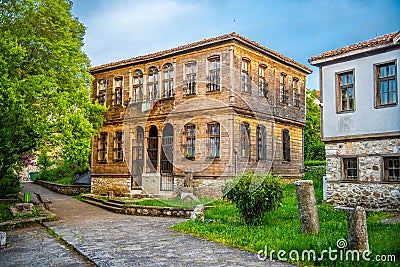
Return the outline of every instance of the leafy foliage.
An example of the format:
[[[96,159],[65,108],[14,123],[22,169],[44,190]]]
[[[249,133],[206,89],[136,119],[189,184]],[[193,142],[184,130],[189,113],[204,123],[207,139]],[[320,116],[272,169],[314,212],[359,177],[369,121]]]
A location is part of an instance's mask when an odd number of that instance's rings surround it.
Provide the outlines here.
[[[85,30],[83,25],[71,13],[72,2],[67,0],[0,0],[0,164],[0,180],[9,172],[15,170],[17,165],[21,164],[23,153],[34,153],[45,148],[53,150],[57,157],[75,164],[87,165],[90,153],[91,137],[103,122],[102,112],[106,110],[98,104],[91,104],[89,98],[89,88],[92,77],[89,72],[89,61],[86,55],[81,51]]]
[[[0,179],[0,198],[6,198],[7,195],[11,194],[15,194],[19,192],[20,187],[20,183],[19,178],[14,172],[10,171],[7,174]]]
[[[287,252],[285,256],[289,262],[304,266],[395,266],[400,255],[400,240],[398,236],[400,229],[400,224],[382,224],[380,220],[394,215],[392,214],[380,212],[367,212],[367,224],[370,248],[372,252],[370,257],[371,261],[348,261],[337,259],[333,261],[325,253],[324,257],[318,258],[331,247],[334,250],[338,249],[336,240],[347,239],[347,211],[335,210],[332,205],[322,205],[322,183],[323,169],[317,169],[305,174],[305,179],[313,179],[318,209],[321,231],[319,235],[302,235],[294,183],[290,183],[286,185],[282,202],[283,206],[264,217],[261,225],[248,225],[243,222],[239,211],[233,203],[224,202],[214,208],[205,210],[205,219],[213,221],[207,224],[189,221],[173,226],[173,229],[203,238],[254,252],[265,251],[266,245],[268,250],[268,258],[272,255],[276,261],[279,249]],[[290,251],[296,250],[300,253],[311,249],[315,251],[318,259],[314,261],[306,259],[292,260],[287,256]],[[373,260],[376,255],[396,255],[396,262],[377,262]],[[273,250],[276,253],[270,254]]]
[[[320,140],[320,109],[319,105],[315,103],[318,99],[316,91],[307,90],[306,101],[306,123],[304,131],[304,151],[306,160],[325,160],[325,147],[324,143]]]
[[[276,209],[281,203],[283,196],[284,187],[280,180],[278,177],[274,177],[270,174],[265,176],[248,173],[237,177],[232,181],[226,184],[222,191],[225,198],[234,203],[238,209],[244,220],[247,224],[259,224],[266,213]]]

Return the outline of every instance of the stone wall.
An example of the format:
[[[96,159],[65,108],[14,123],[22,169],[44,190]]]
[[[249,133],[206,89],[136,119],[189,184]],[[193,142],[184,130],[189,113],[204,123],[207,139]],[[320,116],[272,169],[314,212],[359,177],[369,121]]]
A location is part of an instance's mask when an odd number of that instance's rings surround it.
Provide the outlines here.
[[[327,203],[332,203],[338,206],[354,207],[359,206],[374,210],[395,211],[400,211],[400,184],[384,184],[362,183],[344,183],[328,182],[327,187]]]
[[[341,142],[335,142],[326,143],[326,155],[327,203],[332,203],[336,205],[353,207],[360,205],[368,209],[395,211],[400,211],[400,182],[393,182],[385,181],[384,177],[384,157],[389,156],[400,156],[400,138],[387,139],[364,140]],[[347,157],[357,157],[358,171],[358,179],[355,181],[347,181],[342,178],[343,169],[343,158]]]
[[[124,196],[130,193],[131,185],[131,177],[129,176],[92,176],[91,194],[92,193],[98,195],[106,195],[108,191],[112,191],[114,192],[114,196]]]
[[[90,192],[90,185],[66,185],[42,181],[36,181],[36,183],[53,191],[61,194],[74,196],[72,195],[78,195],[81,193],[85,193]]]

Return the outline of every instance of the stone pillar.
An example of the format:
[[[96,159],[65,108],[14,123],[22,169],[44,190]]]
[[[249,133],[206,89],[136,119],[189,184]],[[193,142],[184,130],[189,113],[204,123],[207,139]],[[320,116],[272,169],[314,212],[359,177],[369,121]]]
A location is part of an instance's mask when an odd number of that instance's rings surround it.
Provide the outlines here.
[[[356,208],[350,211],[348,218],[348,233],[349,245],[349,249],[353,250],[364,251],[369,250],[368,237],[366,219],[366,213],[364,208],[357,206]]]
[[[319,233],[320,229],[319,221],[318,217],[318,213],[313,186],[313,182],[310,180],[302,180],[298,181],[295,181],[294,184],[296,187],[296,193],[298,202],[298,206],[302,233],[307,234],[315,234]]]
[[[114,197],[114,193],[115,192],[111,191],[106,192],[108,193],[108,199],[113,199]]]
[[[0,248],[2,248],[6,247],[6,232],[0,232]]]

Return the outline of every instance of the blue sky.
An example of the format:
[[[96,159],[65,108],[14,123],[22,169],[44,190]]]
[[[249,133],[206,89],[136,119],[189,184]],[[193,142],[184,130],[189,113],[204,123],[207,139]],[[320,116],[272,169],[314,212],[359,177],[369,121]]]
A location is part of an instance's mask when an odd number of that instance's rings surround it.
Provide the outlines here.
[[[234,31],[242,35],[301,63],[311,67],[307,61],[312,56],[341,47],[363,41],[388,33],[400,30],[400,0],[306,0],[302,1],[290,0],[195,0],[73,0],[74,5],[72,11],[86,27],[86,31],[84,51],[88,54],[93,66],[167,49]],[[319,89],[317,68],[312,67],[313,73],[307,77],[307,88]]]

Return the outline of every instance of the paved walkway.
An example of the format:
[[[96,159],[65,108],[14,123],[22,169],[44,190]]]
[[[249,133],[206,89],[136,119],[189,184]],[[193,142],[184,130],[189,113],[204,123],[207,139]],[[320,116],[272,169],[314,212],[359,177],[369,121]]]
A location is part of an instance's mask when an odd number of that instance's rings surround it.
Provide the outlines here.
[[[58,194],[34,184],[23,184],[23,191],[38,192],[44,197],[52,201],[51,211],[59,216],[56,222],[46,222],[45,225],[97,266],[290,266],[285,264],[269,261],[265,262],[259,261],[256,254],[201,239],[170,230],[171,225],[185,221],[184,219],[177,219],[157,217],[128,216],[112,213],[102,209],[79,201],[70,197]],[[82,264],[82,259],[70,252],[69,258],[65,257],[65,262],[48,260],[43,262],[36,262],[26,266],[72,266]],[[0,252],[0,266],[21,266],[16,262],[10,262],[12,258],[4,256],[8,249]],[[46,252],[46,256],[51,258],[58,253],[55,245],[44,247],[41,253]],[[10,236],[19,236],[19,232],[41,231],[36,227],[10,231]],[[9,249],[18,250],[21,243],[15,243],[14,247]],[[28,236],[26,242],[31,243]],[[44,231],[43,236],[49,235]],[[15,257],[22,257],[19,253]]]

